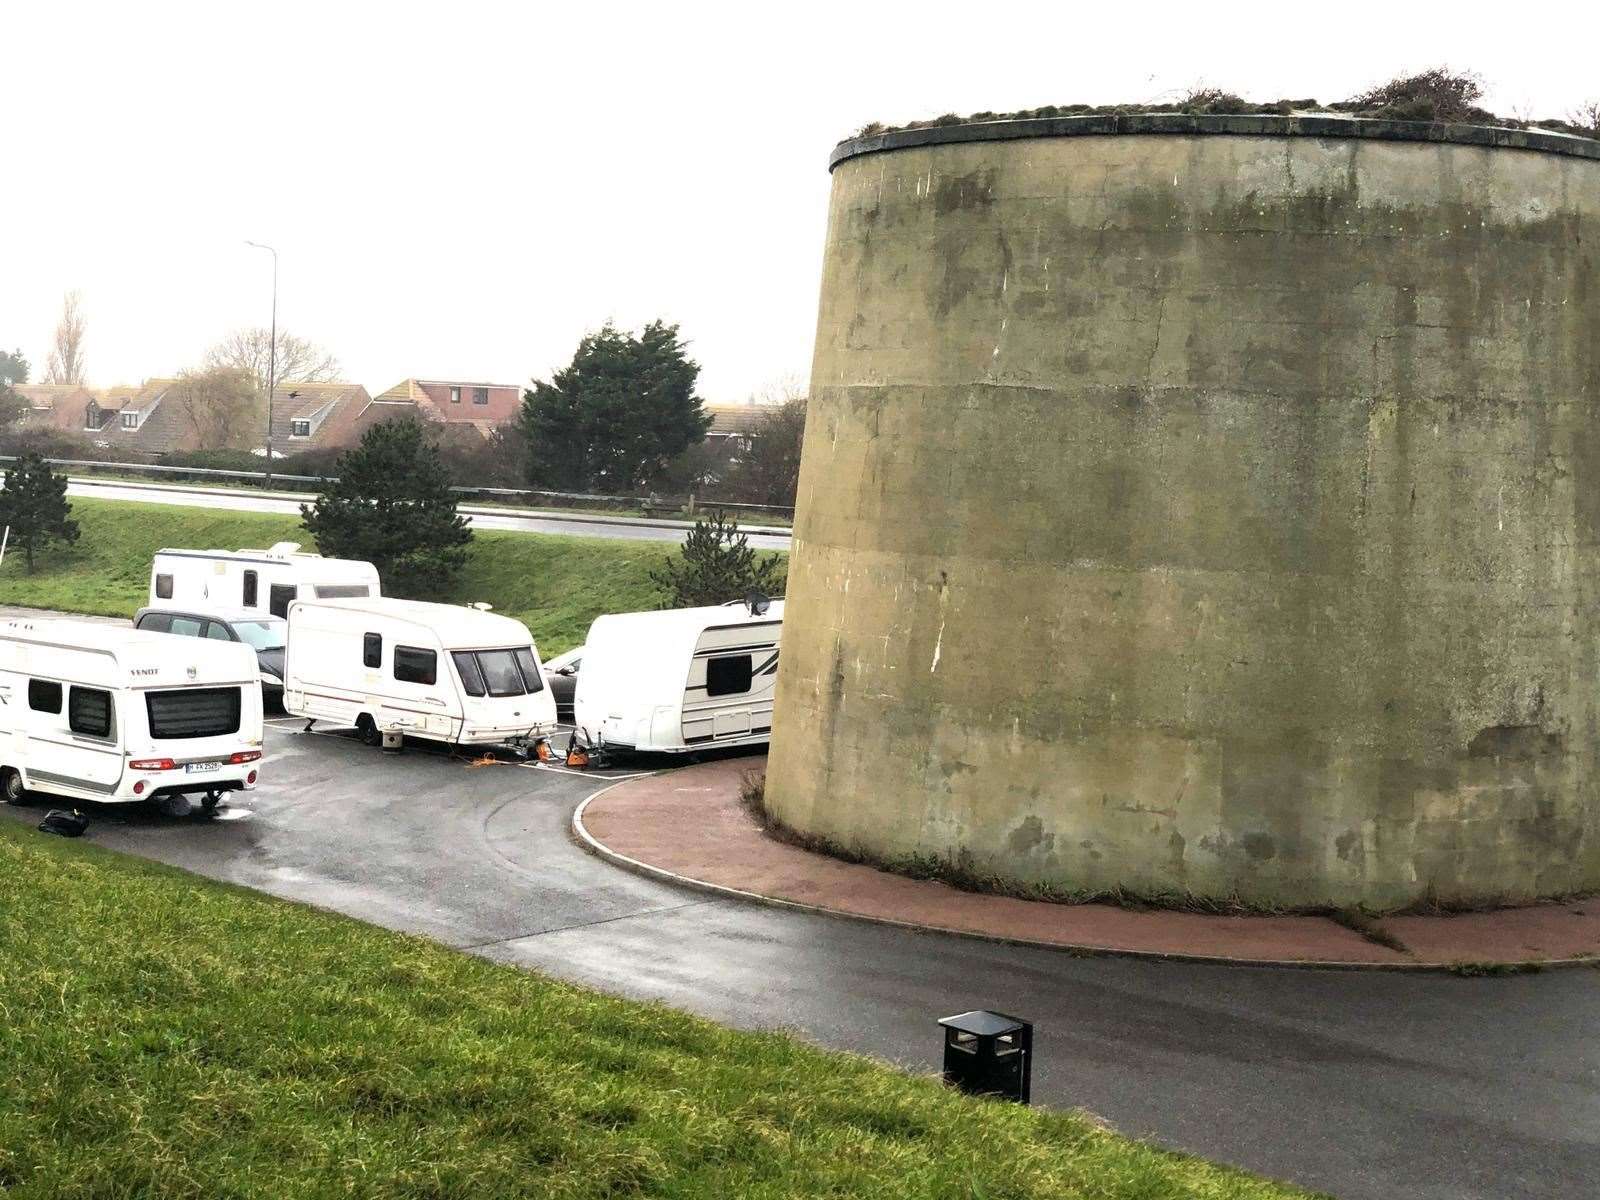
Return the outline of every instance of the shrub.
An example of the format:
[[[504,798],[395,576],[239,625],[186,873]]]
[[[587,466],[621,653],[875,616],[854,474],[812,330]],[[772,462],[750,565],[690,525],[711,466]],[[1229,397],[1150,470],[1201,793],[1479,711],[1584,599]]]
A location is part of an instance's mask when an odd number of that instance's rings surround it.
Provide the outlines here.
[[[783,585],[781,562],[771,555],[762,556],[748,546],[748,538],[724,513],[716,512],[696,522],[677,556],[666,560],[661,570],[651,572],[651,577],[668,595],[663,607],[689,607],[737,601],[753,590],[770,596]]]

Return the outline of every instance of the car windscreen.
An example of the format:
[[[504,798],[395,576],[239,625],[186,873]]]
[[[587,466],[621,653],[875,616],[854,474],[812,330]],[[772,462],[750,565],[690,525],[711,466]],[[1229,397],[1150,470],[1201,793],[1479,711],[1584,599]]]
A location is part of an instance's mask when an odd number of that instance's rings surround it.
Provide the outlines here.
[[[287,623],[279,620],[267,621],[232,621],[231,626],[238,638],[258,651],[282,649],[286,643]]]
[[[238,687],[190,688],[146,693],[146,702],[151,736],[158,740],[167,740],[219,736],[238,732],[241,721],[241,693]]]

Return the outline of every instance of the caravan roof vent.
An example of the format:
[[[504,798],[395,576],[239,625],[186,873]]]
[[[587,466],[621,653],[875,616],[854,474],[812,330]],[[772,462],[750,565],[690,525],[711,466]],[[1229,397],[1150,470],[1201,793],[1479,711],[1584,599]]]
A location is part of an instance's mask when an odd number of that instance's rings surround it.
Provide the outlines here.
[[[467,606],[481,612],[488,612],[492,610],[492,605],[485,602],[473,602]]]
[[[269,548],[268,553],[270,554],[287,556],[299,552],[301,543],[284,541],[276,543]]]

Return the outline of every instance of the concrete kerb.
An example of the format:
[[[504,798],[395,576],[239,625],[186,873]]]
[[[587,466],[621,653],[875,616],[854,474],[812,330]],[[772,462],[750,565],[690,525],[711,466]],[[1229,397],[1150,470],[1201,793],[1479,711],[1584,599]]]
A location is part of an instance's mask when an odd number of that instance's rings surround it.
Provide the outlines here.
[[[608,847],[591,833],[582,820],[590,804],[623,784],[646,776],[635,776],[618,780],[590,794],[575,808],[568,833],[582,850],[631,873],[709,895],[811,914],[896,928],[922,934],[944,935],[1003,945],[1050,951],[1076,957],[1110,957],[1223,966],[1331,971],[1336,970],[1462,974],[1467,963],[1381,962],[1247,958],[1066,943],[1000,935],[908,921],[823,906],[744,890],[689,877],[631,857]],[[1600,960],[1590,957],[1493,962],[1489,974],[1518,974],[1565,968],[1600,966]]]

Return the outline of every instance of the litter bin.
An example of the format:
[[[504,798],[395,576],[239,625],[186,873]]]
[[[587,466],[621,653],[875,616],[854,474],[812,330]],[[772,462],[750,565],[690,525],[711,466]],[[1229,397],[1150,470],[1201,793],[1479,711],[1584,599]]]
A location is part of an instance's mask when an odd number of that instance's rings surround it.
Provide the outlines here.
[[[945,1037],[943,1068],[944,1081],[969,1094],[992,1096],[1028,1104],[1030,1099],[1033,1024],[1008,1015],[984,1010],[976,1010],[941,1019]]]

